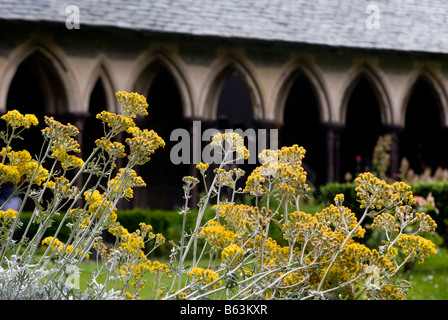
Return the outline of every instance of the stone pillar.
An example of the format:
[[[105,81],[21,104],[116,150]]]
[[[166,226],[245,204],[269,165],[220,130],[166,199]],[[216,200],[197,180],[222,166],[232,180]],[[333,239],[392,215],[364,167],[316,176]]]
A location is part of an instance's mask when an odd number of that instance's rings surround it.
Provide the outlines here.
[[[391,137],[390,163],[389,172],[390,177],[394,179],[398,177],[400,166],[400,161],[399,138],[404,129],[401,125],[389,124],[384,126],[385,134],[389,134]]]
[[[324,123],[323,126],[326,132],[327,161],[327,182],[337,182],[341,180],[340,173],[340,140],[341,132],[345,126],[337,123]]]

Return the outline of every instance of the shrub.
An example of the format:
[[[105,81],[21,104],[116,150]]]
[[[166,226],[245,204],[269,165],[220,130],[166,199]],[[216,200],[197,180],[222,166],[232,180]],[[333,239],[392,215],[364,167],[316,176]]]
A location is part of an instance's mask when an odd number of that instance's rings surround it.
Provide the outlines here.
[[[419,198],[426,198],[429,196],[434,198],[434,204],[418,210],[424,210],[432,215],[438,226],[437,231],[438,235],[443,238],[443,243],[446,247],[448,244],[448,218],[447,214],[448,210],[448,181],[437,181],[415,182],[411,184],[413,192]],[[360,213],[359,208],[357,208],[359,201],[355,191],[356,183],[346,182],[344,183],[331,183],[320,187],[319,201],[329,205],[337,194],[341,193],[345,195],[345,202],[348,207],[359,215]],[[418,209],[418,203],[414,206]]]

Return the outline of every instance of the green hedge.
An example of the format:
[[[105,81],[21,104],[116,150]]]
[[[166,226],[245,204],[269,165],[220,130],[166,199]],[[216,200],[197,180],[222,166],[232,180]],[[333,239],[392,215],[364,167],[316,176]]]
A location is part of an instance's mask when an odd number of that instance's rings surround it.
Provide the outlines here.
[[[436,222],[438,224],[437,233],[443,238],[445,246],[448,246],[448,181],[439,181],[435,182],[420,182],[411,185],[414,195],[426,198],[431,191],[435,201],[438,212],[428,212]],[[328,205],[333,202],[334,196],[339,193],[343,193],[345,196],[345,205],[358,215],[360,214],[359,203],[355,192],[356,184],[354,183],[331,183],[320,187],[320,192],[317,200]]]

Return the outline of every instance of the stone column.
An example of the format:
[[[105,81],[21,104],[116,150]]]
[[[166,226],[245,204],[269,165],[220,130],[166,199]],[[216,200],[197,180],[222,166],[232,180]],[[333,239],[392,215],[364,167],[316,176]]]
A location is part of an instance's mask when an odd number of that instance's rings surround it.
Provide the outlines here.
[[[404,129],[401,125],[392,124],[384,125],[385,134],[389,134],[391,137],[390,164],[389,171],[389,176],[396,179],[399,172],[400,166],[400,161],[399,138]]]
[[[323,123],[323,126],[326,132],[325,134],[326,136],[327,158],[327,182],[337,182],[341,180],[340,173],[340,140],[341,132],[344,128],[343,124],[335,123]]]

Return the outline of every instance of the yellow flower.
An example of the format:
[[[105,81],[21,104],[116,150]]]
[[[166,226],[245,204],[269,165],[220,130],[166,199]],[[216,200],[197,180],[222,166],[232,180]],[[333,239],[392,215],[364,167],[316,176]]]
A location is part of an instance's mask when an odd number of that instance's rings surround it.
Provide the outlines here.
[[[80,158],[74,155],[71,155],[67,153],[65,149],[61,149],[57,148],[58,149],[54,149],[53,153],[50,157],[55,159],[59,161],[60,162],[63,169],[66,170],[77,168],[81,168],[84,164],[84,161]]]
[[[57,121],[52,117],[45,116],[44,119],[47,127],[42,130],[41,131],[44,138],[52,141],[51,149],[54,151],[56,149],[62,149],[66,152],[73,152],[80,153],[80,148],[79,144],[73,137],[79,134],[79,130],[74,126],[69,123],[65,125]]]
[[[112,142],[104,137],[100,138],[102,139],[97,139],[95,142],[97,146],[103,149],[108,153],[110,157],[115,158],[122,158],[126,156],[125,150],[125,146],[122,143],[118,142]]]
[[[405,255],[409,257],[410,261],[416,261],[421,264],[424,260],[424,259],[437,254],[437,251],[433,242],[420,236],[411,235],[407,234],[403,234],[397,239],[398,246],[402,248]]]
[[[241,262],[243,254],[244,254],[245,250],[237,245],[235,244],[231,244],[223,249],[222,254],[221,252],[222,263],[226,264],[230,266],[237,265]]]
[[[125,116],[119,115],[106,111],[102,111],[101,113],[97,114],[96,118],[102,121],[112,130],[114,134],[118,134],[119,133],[124,132],[130,128],[135,127],[135,125],[134,121],[130,118]]]
[[[16,185],[20,182],[21,176],[21,175],[17,167],[12,165],[5,165],[1,163],[0,164],[0,179],[1,183],[10,182]]]
[[[17,217],[18,212],[12,209],[7,209],[6,211],[2,210],[0,210],[0,217],[1,225],[4,227],[11,222]]]
[[[133,160],[137,164],[141,165],[149,161],[151,156],[155,151],[157,149],[161,147],[165,147],[165,143],[163,139],[157,135],[157,133],[153,130],[148,131],[147,129],[142,130],[136,127],[131,127],[126,131],[134,137],[130,138],[127,138],[126,141],[130,148],[130,153],[129,158]]]
[[[134,92],[130,93],[124,91],[120,91],[115,94],[118,101],[123,104],[122,109],[123,107],[123,115],[127,117],[134,118],[138,115],[144,116],[148,115],[147,109],[148,105],[145,97],[139,94]]]
[[[257,167],[257,168],[253,170],[251,174],[247,178],[245,187],[243,191],[244,193],[248,193],[254,196],[258,197],[263,195],[266,191],[264,187],[265,179],[265,177],[260,174],[261,167]]]
[[[219,133],[212,137],[211,146],[221,146],[225,151],[229,151],[236,152],[236,160],[244,159],[248,159],[249,155],[249,151],[244,145],[244,140],[239,134],[235,133]]]
[[[147,185],[140,176],[138,176],[134,169],[125,170],[124,168],[121,168],[115,177],[109,181],[108,186],[111,191],[115,193],[120,197],[125,197],[129,199],[133,198],[133,187],[144,187]]]
[[[211,246],[215,250],[220,250],[232,243],[238,237],[235,233],[229,230],[226,230],[224,226],[221,225],[215,221],[211,221],[208,225],[204,227],[200,233],[200,236],[206,240]]]
[[[116,211],[117,213],[117,208],[113,206],[113,205],[108,199],[104,199],[104,195],[97,190],[92,191],[88,191],[84,192],[84,196],[85,200],[89,202],[88,209],[93,218],[93,215],[96,219],[100,219],[104,214],[108,214],[107,220],[111,222],[115,222],[117,218]]]
[[[209,164],[208,164],[201,162],[200,163],[196,165],[196,169],[199,170],[202,175],[205,175],[205,171],[209,168]]]
[[[38,124],[38,121],[35,115],[31,114],[28,114],[22,115],[19,111],[15,110],[11,110],[1,117],[1,119],[5,120],[8,125],[14,128],[16,128],[23,127],[27,129]]]
[[[219,279],[219,275],[215,272],[213,270],[200,268],[199,267],[195,267],[189,272],[189,276],[193,277],[195,282],[203,285],[207,285]],[[214,289],[221,284],[221,281],[217,281],[217,282],[213,284],[212,288]]]

